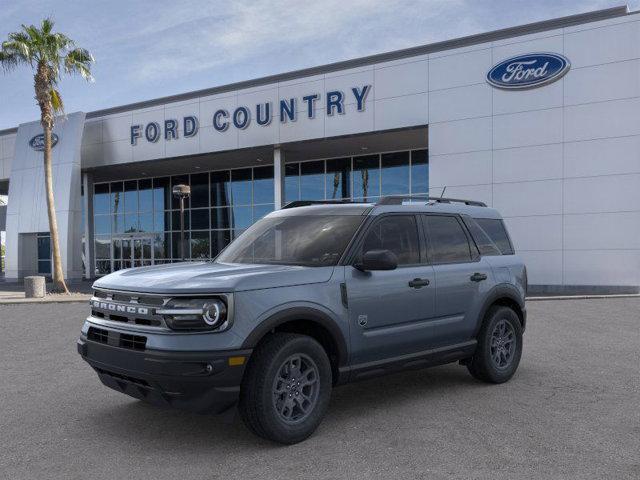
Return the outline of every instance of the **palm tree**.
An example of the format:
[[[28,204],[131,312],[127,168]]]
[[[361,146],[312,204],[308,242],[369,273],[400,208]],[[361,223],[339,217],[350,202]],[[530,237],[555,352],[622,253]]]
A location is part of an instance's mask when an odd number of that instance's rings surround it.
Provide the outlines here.
[[[8,39],[2,43],[0,50],[0,63],[6,72],[23,65],[30,66],[34,73],[35,98],[39,106],[41,114],[41,122],[44,132],[44,166],[48,216],[53,254],[53,292],[68,292],[63,273],[60,254],[58,229],[54,203],[51,156],[52,142],[52,132],[57,114],[63,113],[63,103],[57,87],[61,77],[61,70],[70,75],[79,74],[88,81],[92,80],[90,68],[94,59],[86,49],[76,47],[75,43],[65,35],[52,32],[54,22],[48,18],[43,20],[40,27],[22,25],[22,31],[8,34]]]

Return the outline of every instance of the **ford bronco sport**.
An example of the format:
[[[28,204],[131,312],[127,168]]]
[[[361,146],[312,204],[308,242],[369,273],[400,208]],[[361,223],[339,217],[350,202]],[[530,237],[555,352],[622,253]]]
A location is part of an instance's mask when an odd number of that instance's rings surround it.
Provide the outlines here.
[[[117,271],[95,281],[90,313],[77,344],[78,350],[106,386],[148,402],[208,413],[222,413],[238,406],[241,417],[252,432],[273,441],[289,444],[304,440],[316,429],[327,409],[333,386],[398,370],[461,362],[477,380],[494,383],[506,382],[514,375],[520,360],[526,319],[525,296],[527,282],[525,265],[515,253],[499,212],[478,202],[441,198],[384,197],[378,203],[294,202],[258,221],[211,261],[170,264]]]

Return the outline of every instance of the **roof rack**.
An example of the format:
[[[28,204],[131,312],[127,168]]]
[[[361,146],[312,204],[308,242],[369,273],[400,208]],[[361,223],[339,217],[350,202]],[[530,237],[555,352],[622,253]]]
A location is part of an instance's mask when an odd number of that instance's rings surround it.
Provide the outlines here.
[[[281,208],[283,209],[287,209],[308,206],[316,205],[337,204],[349,204],[354,202],[347,200],[300,200],[294,201],[288,203]]]
[[[426,202],[445,203],[459,203],[471,206],[488,207],[485,203],[478,201],[445,197],[434,197],[419,195],[393,195],[382,197],[375,205],[400,205],[407,201],[411,201],[422,200]]]

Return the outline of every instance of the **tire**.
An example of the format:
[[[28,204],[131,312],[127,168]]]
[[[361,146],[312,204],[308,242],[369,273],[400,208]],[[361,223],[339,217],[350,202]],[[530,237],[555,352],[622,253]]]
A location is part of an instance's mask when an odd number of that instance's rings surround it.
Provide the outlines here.
[[[329,360],[323,347],[313,338],[303,335],[291,333],[274,333],[258,345],[251,358],[241,385],[239,408],[240,415],[247,427],[258,436],[281,444],[293,444],[303,441],[314,432],[324,416],[328,407],[332,388],[332,372]],[[297,379],[294,375],[301,375]]]
[[[492,306],[486,315],[477,338],[477,349],[466,366],[473,377],[484,382],[500,384],[507,381],[516,373],[522,354],[523,341],[521,324],[518,316],[511,308],[503,306]],[[507,342],[510,337],[512,342]]]

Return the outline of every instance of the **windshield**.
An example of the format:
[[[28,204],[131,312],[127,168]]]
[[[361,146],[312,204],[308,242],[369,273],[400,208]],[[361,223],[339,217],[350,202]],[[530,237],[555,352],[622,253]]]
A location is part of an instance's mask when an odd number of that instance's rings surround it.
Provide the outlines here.
[[[357,215],[315,215],[301,216],[281,216],[267,217],[257,222],[235,240],[216,259],[217,263],[279,264],[309,266],[332,266],[336,265],[348,244],[365,217]]]

